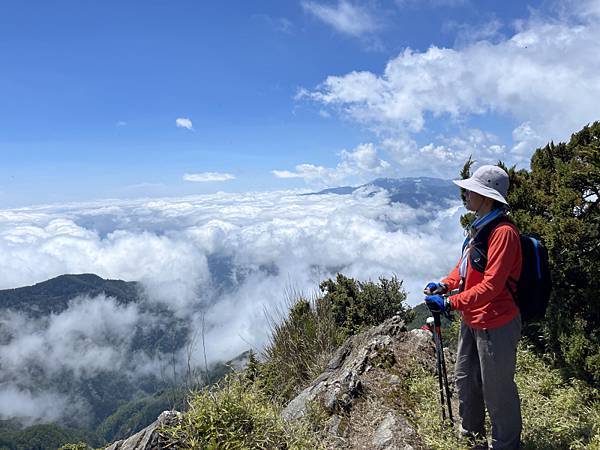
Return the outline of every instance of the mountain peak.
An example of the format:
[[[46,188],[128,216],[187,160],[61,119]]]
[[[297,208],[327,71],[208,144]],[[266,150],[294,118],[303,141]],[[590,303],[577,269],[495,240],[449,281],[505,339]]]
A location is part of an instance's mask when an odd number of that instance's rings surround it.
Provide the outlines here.
[[[447,203],[458,199],[458,188],[449,180],[424,176],[419,177],[389,178],[378,178],[368,183],[356,187],[346,186],[330,188],[317,192],[303,195],[324,195],[329,194],[346,195],[350,195],[359,189],[364,188],[375,187],[383,189],[389,193],[391,203],[403,203],[415,208],[421,207],[424,204],[429,203],[446,205]]]

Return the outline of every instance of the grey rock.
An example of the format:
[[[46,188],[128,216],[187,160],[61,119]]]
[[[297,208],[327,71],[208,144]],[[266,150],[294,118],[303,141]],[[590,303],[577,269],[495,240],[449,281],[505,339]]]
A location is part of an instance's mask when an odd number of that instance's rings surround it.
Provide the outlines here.
[[[426,330],[420,329],[415,329],[408,332],[413,335],[415,339],[419,346],[425,346],[430,345],[433,339],[433,336],[431,332]]]
[[[340,427],[342,420],[340,416],[335,414],[331,416],[327,422],[327,429],[329,434],[335,437],[337,437],[341,435],[342,434],[340,428]]]
[[[396,419],[392,413],[388,413],[375,432],[372,440],[373,448],[378,449],[389,449],[392,444],[394,439],[394,435],[393,430],[396,426]]]
[[[157,432],[158,428],[164,425],[171,425],[175,423],[180,419],[181,415],[179,412],[173,411],[165,411],[159,415],[157,420],[150,425],[139,432],[126,439],[115,442],[106,448],[105,450],[159,450],[161,447],[159,441],[159,436]]]
[[[330,360],[325,371],[308,387],[290,402],[282,412],[282,417],[288,420],[298,419],[306,415],[309,403],[316,402],[323,406],[331,414],[348,410],[351,406],[353,399],[360,395],[363,388],[360,376],[366,372],[367,368],[378,364],[378,358],[394,355],[390,348],[393,343],[392,336],[396,336],[407,329],[400,317],[396,316],[364,333],[349,338]]]
[[[393,374],[389,378],[388,384],[395,386],[401,384],[401,378],[398,376]]]
[[[419,440],[418,434],[414,427],[410,424],[406,418],[402,416],[396,416],[396,433],[399,438],[401,438],[401,441],[405,442],[403,449],[406,450],[413,450],[413,447],[409,444],[405,441],[416,442]]]
[[[416,431],[405,418],[392,412],[389,412],[382,421],[373,435],[372,442],[373,449],[388,450],[414,450],[414,447],[408,442],[415,442],[419,439]]]
[[[428,368],[436,360],[433,356],[434,347],[431,333],[420,329],[407,332],[400,317],[396,316],[360,334],[351,337],[334,353],[322,374],[318,377],[285,407],[281,415],[288,420],[298,419],[306,415],[311,405],[316,403],[328,413],[330,417],[324,427],[324,440],[327,449],[343,449],[420,450],[426,448],[416,430],[392,400],[395,395],[404,395],[397,387],[403,383],[402,377],[407,373],[406,363],[410,361]]]

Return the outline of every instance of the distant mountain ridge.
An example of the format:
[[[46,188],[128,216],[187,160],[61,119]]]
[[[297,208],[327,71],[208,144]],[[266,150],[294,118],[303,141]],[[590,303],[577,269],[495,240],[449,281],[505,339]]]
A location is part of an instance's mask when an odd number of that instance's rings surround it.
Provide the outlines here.
[[[458,187],[450,180],[428,177],[407,177],[403,178],[379,178],[365,184],[356,187],[350,186],[344,186],[326,189],[316,192],[303,195],[323,195],[327,194],[350,195],[359,189],[370,188],[379,188],[387,191],[390,195],[390,201],[393,203],[403,203],[415,208],[422,206],[427,203],[441,203],[445,204],[459,198],[458,193]]]
[[[141,295],[141,287],[139,283],[120,280],[104,279],[94,274],[66,274],[29,286],[12,289],[0,290],[0,309],[9,309],[24,312],[31,316],[36,317],[53,313],[59,313],[67,309],[69,301],[78,296],[96,297],[101,294],[115,298],[120,303],[124,304],[139,300]]]
[[[120,305],[138,304],[135,310],[139,317],[153,317],[160,318],[159,322],[140,320],[131,323],[129,329],[112,334],[110,328],[93,335],[94,339],[85,344],[91,335],[78,337],[76,332],[65,335],[65,338],[78,340],[80,345],[67,345],[59,339],[55,344],[69,349],[78,348],[81,354],[71,354],[65,357],[71,360],[81,357],[92,347],[117,349],[124,356],[122,365],[118,367],[109,364],[105,367],[77,371],[66,365],[62,370],[51,370],[43,360],[32,359],[27,362],[25,377],[11,371],[0,370],[0,384],[17,385],[21,391],[37,393],[47,390],[82,404],[86,413],[71,415],[60,420],[64,426],[96,426],[116,410],[119,405],[152,394],[169,387],[169,382],[162,379],[161,374],[154,371],[134,377],[130,375],[136,371],[136,356],[149,359],[156,358],[161,354],[174,354],[186,344],[190,326],[164,307],[145,301],[146,297],[141,283],[104,279],[92,273],[63,275],[29,286],[12,289],[0,290],[0,316],[12,311],[44,330],[50,319],[77,307],[76,298],[88,298],[92,301],[102,295],[114,299]],[[0,345],[9,345],[16,336],[0,320]],[[86,316],[78,318],[85,327],[93,327],[94,322],[103,318]]]
[[[0,290],[0,318],[10,310],[43,327],[52,316],[59,315],[78,305],[77,298],[88,298],[92,300],[101,295],[112,298],[120,305],[135,305],[141,319],[130,326],[128,343],[106,333],[99,335],[93,345],[109,347],[114,344],[126,356],[126,363],[123,367],[108,366],[78,373],[68,368],[51,373],[37,360],[30,360],[25,368],[26,376],[0,370],[0,384],[18,385],[23,392],[39,393],[46,390],[62,395],[74,404],[84,406],[81,413],[75,407],[55,422],[64,427],[78,427],[73,429],[61,428],[62,432],[77,436],[85,432],[89,442],[110,441],[147,426],[162,411],[182,402],[185,383],[214,383],[234,368],[241,369],[246,365],[249,353],[245,352],[226,362],[217,362],[203,368],[192,368],[194,373],[173,372],[176,366],[170,366],[170,358],[190,344],[191,324],[159,303],[149,302],[140,282],[105,279],[92,273],[62,275],[30,286]],[[22,429],[27,417],[13,417],[4,421],[0,416],[0,449],[7,435],[24,436],[41,432],[36,427],[48,427],[54,430],[57,425],[43,425],[39,422],[31,428]],[[138,357],[164,361],[167,366],[134,376]],[[15,337],[0,319],[0,346],[9,345]],[[102,318],[80,317],[89,326]],[[64,355],[69,358],[79,358],[86,351],[83,345],[81,354]],[[75,339],[80,339],[75,335],[70,336]]]

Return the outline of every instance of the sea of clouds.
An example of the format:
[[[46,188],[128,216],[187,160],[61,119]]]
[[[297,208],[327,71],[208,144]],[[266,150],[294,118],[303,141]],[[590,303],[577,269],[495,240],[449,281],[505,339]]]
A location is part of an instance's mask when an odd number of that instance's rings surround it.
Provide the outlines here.
[[[423,284],[444,276],[456,262],[463,235],[458,219],[465,210],[458,199],[447,206],[425,205],[417,210],[401,203],[391,204],[386,191],[371,192],[362,188],[351,195],[302,195],[295,191],[208,195],[178,198],[109,201],[0,210],[0,290],[29,285],[66,273],[93,273],[105,278],[141,282],[148,295],[148,301],[158,303],[189,323],[194,334],[203,329],[208,362],[229,359],[252,347],[259,352],[269,338],[265,312],[285,308],[286,292],[295,291],[311,296],[318,291],[319,282],[340,272],[363,280],[395,275],[404,281],[410,305],[421,301]],[[3,313],[0,319],[0,355],[1,367],[0,400],[2,417],[29,416],[53,420],[66,400],[57,393],[27,389],[27,369],[34,362],[50,375],[66,370],[80,377],[109,367],[127,371],[134,377],[164,370],[164,361],[143,355],[124,358],[136,323],[160,323],[160,318],[137,304],[119,305],[113,298],[101,297],[74,299],[66,311],[36,320],[21,314]],[[204,358],[203,345],[194,345],[191,351],[192,364],[202,366]],[[185,365],[186,353],[177,354],[178,365]]]

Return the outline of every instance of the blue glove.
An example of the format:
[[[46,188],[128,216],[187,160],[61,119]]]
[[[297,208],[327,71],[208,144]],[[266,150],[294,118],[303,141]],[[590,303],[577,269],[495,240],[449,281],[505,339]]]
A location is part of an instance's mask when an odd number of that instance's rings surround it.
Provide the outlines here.
[[[425,297],[425,303],[432,313],[440,313],[450,319],[451,306],[449,301],[445,300],[442,296],[438,295],[430,295]]]
[[[448,285],[444,283],[439,283],[431,282],[426,285],[426,286],[424,290],[424,294],[428,295],[439,294],[444,294],[449,291],[448,290]]]

